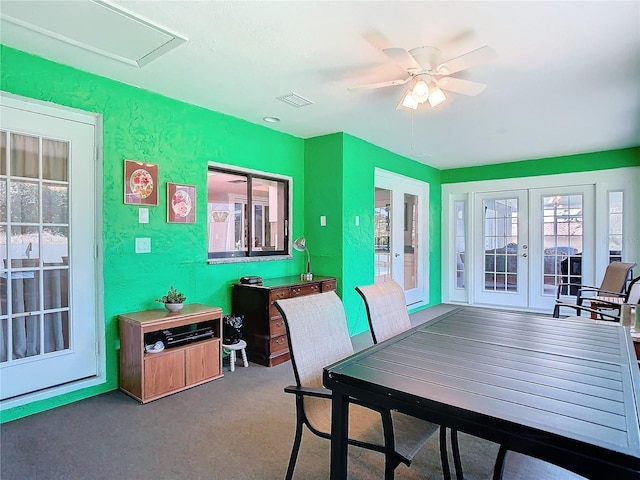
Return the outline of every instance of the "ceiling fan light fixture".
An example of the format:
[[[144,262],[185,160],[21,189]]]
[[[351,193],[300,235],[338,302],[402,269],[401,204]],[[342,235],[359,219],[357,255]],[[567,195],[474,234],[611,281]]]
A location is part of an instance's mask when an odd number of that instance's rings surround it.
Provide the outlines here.
[[[424,103],[429,97],[429,88],[427,82],[423,80],[418,80],[414,85],[411,91],[411,95],[415,101],[419,104]]]
[[[446,100],[446,97],[444,93],[441,89],[437,87],[433,87],[428,98],[429,103],[431,107],[434,107],[440,104]]]
[[[408,108],[415,110],[418,108],[419,104],[413,97],[413,93],[411,88],[405,92],[403,99],[401,103],[402,106]]]

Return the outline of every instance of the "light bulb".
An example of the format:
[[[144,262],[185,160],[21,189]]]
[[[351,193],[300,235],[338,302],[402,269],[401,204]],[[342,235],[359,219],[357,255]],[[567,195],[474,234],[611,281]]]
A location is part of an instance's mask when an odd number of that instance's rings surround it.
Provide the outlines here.
[[[428,98],[431,107],[434,107],[445,101],[446,97],[441,89],[437,87],[432,88],[432,89]]]
[[[412,90],[412,96],[414,100],[420,104],[424,103],[428,99],[429,95],[429,89],[427,83],[423,80],[417,81]]]
[[[415,110],[416,110],[419,104],[418,103],[413,97],[412,95],[412,91],[409,90],[405,95],[402,102],[402,106],[408,108]]]

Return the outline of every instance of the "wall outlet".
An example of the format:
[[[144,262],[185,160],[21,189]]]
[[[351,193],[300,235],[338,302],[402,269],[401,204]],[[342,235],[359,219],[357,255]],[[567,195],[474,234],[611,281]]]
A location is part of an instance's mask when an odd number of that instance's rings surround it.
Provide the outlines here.
[[[135,253],[151,253],[151,239],[149,238],[136,238],[135,241]]]

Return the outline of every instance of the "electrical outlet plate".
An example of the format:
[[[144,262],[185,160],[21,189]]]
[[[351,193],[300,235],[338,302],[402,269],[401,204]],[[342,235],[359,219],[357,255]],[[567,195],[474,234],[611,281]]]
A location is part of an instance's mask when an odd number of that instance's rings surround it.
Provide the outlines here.
[[[149,238],[136,238],[135,241],[135,252],[138,253],[151,253],[151,239]]]

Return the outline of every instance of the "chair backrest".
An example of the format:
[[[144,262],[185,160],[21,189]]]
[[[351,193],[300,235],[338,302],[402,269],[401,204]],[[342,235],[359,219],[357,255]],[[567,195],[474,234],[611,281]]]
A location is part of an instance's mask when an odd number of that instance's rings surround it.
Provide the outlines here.
[[[624,292],[625,290],[626,283],[628,279],[630,271],[636,266],[636,263],[614,262],[607,266],[602,282],[599,288],[602,290],[612,292]]]
[[[378,343],[390,338],[411,328],[411,324],[406,305],[406,299],[402,287],[396,282],[392,280],[365,286],[359,286],[355,287],[356,291],[362,296],[366,307],[368,319],[374,343]]]
[[[631,304],[640,304],[640,276],[632,280],[629,285],[625,298],[624,303]]]
[[[275,301],[276,308],[280,311],[285,322],[288,338],[290,353],[295,376],[298,386],[321,388],[323,367],[340,360],[354,353],[348,330],[345,312],[342,302],[334,291]]]

